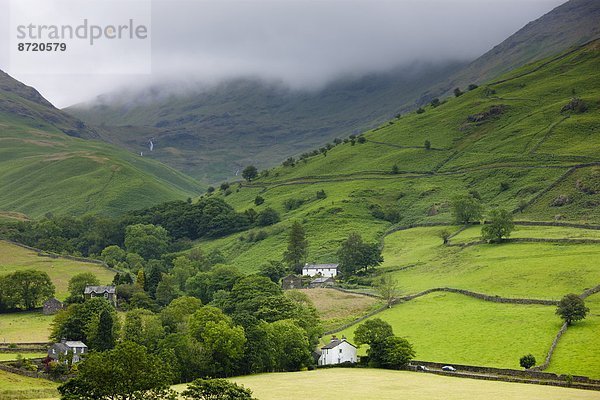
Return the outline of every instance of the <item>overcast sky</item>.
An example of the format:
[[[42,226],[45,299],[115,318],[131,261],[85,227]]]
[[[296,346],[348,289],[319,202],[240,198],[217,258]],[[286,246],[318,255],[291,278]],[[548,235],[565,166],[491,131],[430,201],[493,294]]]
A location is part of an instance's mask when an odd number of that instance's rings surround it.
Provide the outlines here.
[[[173,79],[191,79],[203,82],[214,82],[231,77],[252,76],[282,81],[294,88],[316,88],[337,77],[385,70],[414,61],[437,61],[475,59],[529,22],[543,15],[565,1],[561,0],[422,0],[290,1],[286,0],[196,1],[162,0],[151,3],[151,74],[105,74],[101,62],[96,69],[85,67],[91,74],[32,74],[10,69],[8,51],[11,33],[6,28],[0,38],[0,68],[27,84],[33,86],[58,107],[64,107],[128,85],[139,85]],[[80,61],[65,57],[51,64],[53,68],[69,70]],[[112,54],[135,69],[147,61]],[[9,27],[9,13],[1,13],[0,26]],[[0,0],[3,11],[9,6],[8,0]],[[114,21],[124,16],[115,10]],[[110,6],[105,13],[110,17]],[[60,0],[44,0],[48,3]]]

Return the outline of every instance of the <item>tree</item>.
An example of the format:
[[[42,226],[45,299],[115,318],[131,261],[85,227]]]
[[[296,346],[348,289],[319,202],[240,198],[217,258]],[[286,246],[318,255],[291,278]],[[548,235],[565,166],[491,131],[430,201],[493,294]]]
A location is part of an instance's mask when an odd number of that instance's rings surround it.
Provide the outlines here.
[[[70,293],[68,300],[69,303],[80,302],[84,302],[84,293],[85,287],[89,285],[94,286],[100,285],[100,281],[93,273],[89,272],[85,272],[74,275],[69,281],[68,285],[68,289]]]
[[[513,217],[512,213],[503,209],[497,209],[490,212],[490,222],[482,226],[481,232],[483,240],[494,242],[499,242],[504,238],[508,238],[514,228]]]
[[[70,305],[67,309],[63,310],[56,315],[52,324],[51,338],[57,342],[64,338],[71,340],[78,340],[88,342],[88,338],[97,335],[100,315],[106,310],[112,318],[113,324],[113,330],[117,330],[119,326],[119,322],[114,308],[109,301],[101,297],[95,297],[83,303]]]
[[[2,296],[4,297],[3,301],[11,308],[19,308],[29,310],[40,306],[46,300],[54,296],[55,291],[55,287],[50,278],[46,272],[30,269],[15,272],[2,277],[3,284],[8,290]]]
[[[586,307],[583,299],[575,294],[568,294],[561,299],[556,310],[556,314],[560,316],[569,326],[574,322],[584,319],[589,311],[589,308]]]
[[[366,321],[357,327],[354,334],[354,341],[359,345],[375,343],[376,342],[383,342],[384,339],[393,335],[393,330],[390,324],[379,318],[375,318]]]
[[[103,249],[101,254],[101,258],[111,267],[115,267],[119,263],[125,261],[126,257],[126,252],[118,246],[112,245]]]
[[[375,362],[378,362],[381,367],[389,369],[398,369],[405,368],[414,357],[415,353],[411,344],[408,340],[395,336],[391,336],[384,339],[380,360],[377,360],[379,354],[375,355]]]
[[[275,283],[277,283],[288,273],[288,269],[284,266],[282,262],[278,261],[270,261],[265,263],[259,267],[259,275],[264,276],[270,279]]]
[[[531,354],[527,354],[520,358],[520,366],[526,369],[530,369],[532,367],[536,364],[536,358]]]
[[[172,275],[163,274],[162,278],[158,285],[157,285],[155,297],[158,304],[162,306],[165,306],[172,302],[176,298],[180,295],[179,289],[177,283],[175,279]]]
[[[140,269],[137,274],[136,281],[136,286],[143,290],[145,288],[146,284],[146,282],[145,273],[143,269]]]
[[[167,330],[171,332],[182,331],[186,331],[189,318],[193,314],[201,308],[202,308],[202,301],[196,298],[189,296],[183,296],[174,300],[167,306],[161,310],[160,315],[163,324]]]
[[[242,177],[248,181],[249,182],[250,182],[258,176],[258,171],[256,167],[252,165],[248,165],[242,172]]]
[[[460,89],[460,88],[456,87],[458,88],[455,88],[453,92],[455,96],[456,97],[460,97],[463,93]]]
[[[304,265],[308,256],[308,242],[306,238],[306,234],[303,225],[296,221],[292,225],[289,232],[287,249],[284,253],[283,260],[287,263],[288,267],[296,273],[301,273]]]
[[[443,240],[443,244],[448,244],[449,240],[451,236],[451,232],[447,229],[444,229],[438,233],[439,237]]]
[[[169,245],[170,239],[168,232],[163,227],[150,224],[137,224],[128,226],[125,231],[125,245],[128,252],[137,253],[145,259],[159,259],[161,255],[167,251]]]
[[[112,314],[107,309],[103,309],[97,318],[92,320],[91,325],[88,330],[88,344],[91,349],[102,351],[112,349],[115,345],[117,337],[116,330],[114,326],[114,319]]]
[[[438,107],[441,104],[439,98],[435,98],[431,100],[430,105],[434,108]]]
[[[338,259],[340,263],[339,267],[344,277],[352,276],[362,269],[366,270],[370,267],[376,266],[383,262],[383,258],[381,255],[381,250],[376,243],[370,244],[364,243],[362,237],[357,233],[351,233],[348,237],[342,244],[337,253]]]
[[[268,207],[260,212],[257,216],[256,221],[257,225],[262,226],[267,226],[272,225],[280,221],[280,217],[278,213],[272,208]]]
[[[395,164],[392,166],[391,173],[394,174],[399,174],[400,172],[399,168],[397,164]]]
[[[164,399],[175,400],[177,396],[168,389],[173,380],[172,370],[158,356],[148,353],[143,346],[130,342],[125,342],[118,345],[113,349],[105,352],[91,353],[78,365],[78,375],[57,388],[63,400],[102,400],[125,399],[150,400]]]
[[[274,361],[274,368],[279,371],[297,371],[311,364],[311,347],[305,331],[292,320],[279,320],[264,326],[267,332],[268,342],[268,348],[271,350]]]
[[[455,198],[452,203],[453,213],[456,223],[463,224],[467,224],[471,222],[479,220],[482,216],[483,208],[481,204],[478,200],[471,196],[460,196]]]
[[[209,380],[201,379],[196,379],[188,385],[186,389],[182,393],[183,398],[187,400],[252,400],[252,391],[249,389],[223,379],[213,379]]]
[[[265,199],[262,196],[258,195],[255,198],[254,203],[257,207],[258,206],[264,203]]]
[[[426,150],[430,150],[431,148],[431,142],[429,140],[425,140],[424,145],[424,146]]]
[[[388,307],[392,306],[398,298],[400,293],[397,280],[394,279],[390,274],[386,274],[379,279],[376,283],[375,287],[379,295],[385,300]]]

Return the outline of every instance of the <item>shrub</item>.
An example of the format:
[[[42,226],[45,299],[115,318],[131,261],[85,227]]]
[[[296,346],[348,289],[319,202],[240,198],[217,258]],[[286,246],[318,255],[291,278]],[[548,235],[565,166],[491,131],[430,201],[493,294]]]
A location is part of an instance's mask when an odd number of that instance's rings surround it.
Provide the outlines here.
[[[258,206],[264,203],[265,199],[261,196],[260,195],[256,196],[254,200],[254,204]]]
[[[421,107],[419,107],[416,111],[417,114],[421,114],[425,112],[425,111],[426,110]]]
[[[520,358],[520,366],[526,369],[530,369],[532,367],[536,364],[536,360],[534,356],[531,354],[527,354]]]
[[[429,140],[425,140],[424,145],[424,146],[426,150],[430,150],[431,148],[431,142]]]
[[[300,207],[306,202],[302,199],[290,198],[284,201],[283,205],[286,211],[290,211],[296,209]]]
[[[289,157],[289,158],[285,160],[282,164],[285,167],[293,167],[295,165],[295,161],[296,162],[294,157]]]
[[[362,144],[366,142],[366,138],[363,136],[359,136],[357,140],[358,142],[358,143]]]
[[[280,217],[278,213],[273,209],[269,207],[262,211],[257,215],[256,221],[257,225],[262,226],[267,226],[272,225],[280,221]]]
[[[500,191],[502,192],[508,190],[510,188],[510,184],[508,182],[504,181],[500,183]]]
[[[214,192],[215,190],[216,189],[212,186],[209,186],[207,189],[207,193],[209,193],[209,194]]]
[[[225,182],[220,185],[220,190],[223,191],[224,191],[230,188],[230,184],[227,182]]]
[[[430,105],[435,108],[436,107],[440,105],[440,101],[439,98],[435,98],[431,101]]]
[[[225,379],[212,379],[208,380],[202,379],[197,379],[189,384],[186,390],[182,392],[183,398],[187,400],[252,400],[252,392],[251,390],[232,382],[230,382]]]
[[[326,192],[324,190],[320,190],[316,192],[316,199],[323,199],[327,198]]]
[[[460,89],[460,88],[456,87],[458,88],[455,88],[453,92],[455,96],[455,97],[459,97],[464,94]]]
[[[478,88],[478,85],[471,83],[473,84],[469,84],[468,86],[468,90],[470,91],[474,90]]]
[[[568,294],[561,299],[558,305],[556,310],[556,314],[558,315],[569,325],[576,321],[583,320],[586,316],[589,310],[585,305],[584,299],[575,294]]]
[[[394,174],[399,174],[399,168],[397,164],[395,164],[392,166],[391,173]]]
[[[575,97],[570,100],[571,101],[561,108],[561,112],[567,112],[571,111],[577,113],[582,113],[586,111],[587,111],[587,106],[585,102],[579,98]]]

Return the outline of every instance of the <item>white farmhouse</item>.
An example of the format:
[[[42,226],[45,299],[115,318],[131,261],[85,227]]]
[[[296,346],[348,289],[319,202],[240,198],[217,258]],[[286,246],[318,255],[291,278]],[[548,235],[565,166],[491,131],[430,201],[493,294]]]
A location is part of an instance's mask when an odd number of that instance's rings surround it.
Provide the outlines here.
[[[318,361],[318,365],[322,366],[325,365],[331,365],[340,364],[345,362],[356,363],[357,361],[357,350],[355,346],[346,340],[346,338],[339,339],[333,336],[330,342],[321,348],[321,355]]]
[[[319,275],[323,277],[335,277],[338,272],[338,268],[339,264],[310,264],[306,263],[302,270],[302,275],[314,276]]]

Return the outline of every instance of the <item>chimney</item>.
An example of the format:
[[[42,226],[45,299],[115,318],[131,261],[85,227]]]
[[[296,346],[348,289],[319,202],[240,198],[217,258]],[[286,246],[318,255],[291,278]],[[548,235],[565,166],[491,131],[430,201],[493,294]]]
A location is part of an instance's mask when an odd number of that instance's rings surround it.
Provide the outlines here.
[[[338,340],[336,336],[334,335],[332,335],[331,342],[337,341]]]

